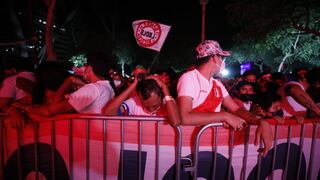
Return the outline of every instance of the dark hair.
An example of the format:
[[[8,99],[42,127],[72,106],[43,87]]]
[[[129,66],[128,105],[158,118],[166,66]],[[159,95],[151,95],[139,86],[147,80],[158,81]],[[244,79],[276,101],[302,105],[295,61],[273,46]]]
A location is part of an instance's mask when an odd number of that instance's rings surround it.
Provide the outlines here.
[[[249,75],[255,75],[257,78],[257,73],[253,70],[247,70],[243,73],[243,77],[245,77]]]
[[[320,84],[320,67],[317,67],[313,68],[309,71],[307,73],[305,77],[306,77],[307,81],[308,82],[310,86],[312,86],[316,83],[319,82]]]
[[[259,75],[259,79],[260,78],[265,75],[269,74],[272,75],[272,72],[268,70],[264,71]]]
[[[87,65],[91,66],[94,73],[99,76],[106,78],[107,74],[109,68],[107,68],[107,60],[105,56],[104,58],[104,54],[98,53],[90,53],[88,54],[87,55]]]
[[[60,63],[52,61],[47,61],[37,66],[39,67],[35,70],[35,74],[37,79],[37,87],[34,92],[33,101],[33,103],[37,104],[42,103],[45,91],[46,90],[57,91],[59,87],[63,84],[64,81],[70,74]]]
[[[205,63],[209,61],[209,59],[213,56],[205,56],[207,57],[197,58],[199,59],[195,58],[193,59],[195,59],[194,62],[195,65],[198,66]],[[197,52],[196,51],[194,57],[196,57],[197,56]]]
[[[272,105],[273,102],[279,101],[281,100],[281,96],[273,92],[266,92],[258,94],[256,101],[257,104],[260,105],[263,110],[268,111],[268,110]]]
[[[270,92],[274,92],[279,91],[277,90],[281,87],[278,83],[272,82],[267,82],[266,87],[266,91]]]
[[[256,83],[245,81],[240,81],[235,87],[235,88],[238,92],[240,90],[242,86],[247,85],[253,86],[252,87],[254,92],[257,93],[260,91],[260,88],[258,84]]]
[[[162,98],[164,96],[160,86],[158,84],[154,79],[144,79],[140,81],[139,81],[136,89],[139,95],[140,94],[142,96],[143,100],[144,100],[148,99],[151,95],[152,92],[156,93],[156,94]]]
[[[246,85],[249,85],[253,87],[253,84],[247,81],[240,81],[235,87],[235,88],[238,92],[241,88],[242,87]]]
[[[308,71],[308,69],[303,67],[298,67],[300,68],[297,68],[294,70],[293,75],[296,81],[303,80],[303,76],[302,78],[301,75],[298,73],[301,71]]]
[[[281,80],[285,80],[285,77],[283,73],[279,72],[273,72],[271,75],[270,80],[271,78],[271,81]]]

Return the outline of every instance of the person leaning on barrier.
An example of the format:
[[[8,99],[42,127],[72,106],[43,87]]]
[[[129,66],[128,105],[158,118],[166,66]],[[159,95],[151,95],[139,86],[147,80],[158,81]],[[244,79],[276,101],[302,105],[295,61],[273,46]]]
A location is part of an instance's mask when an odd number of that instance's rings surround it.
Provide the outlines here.
[[[236,130],[241,130],[246,122],[252,124],[258,125],[255,142],[256,145],[260,143],[260,138],[264,144],[264,148],[259,150],[265,155],[272,145],[272,132],[269,123],[262,119],[261,117],[257,116],[238,106],[229,95],[222,83],[212,78],[224,69],[224,62],[222,57],[231,56],[230,52],[222,50],[218,42],[211,40],[206,40],[198,45],[196,48],[195,55],[197,67],[193,70],[186,72],[180,77],[177,88],[178,94],[178,104],[180,109],[181,119],[181,125],[203,125],[211,123],[220,122],[226,123]],[[222,104],[232,113],[225,112],[221,112],[221,104]]]
[[[13,75],[6,78],[0,86],[0,111],[7,114],[6,118],[5,125],[13,128],[22,127],[26,126],[28,119],[25,113],[20,110],[19,106],[31,105],[33,100],[33,93],[36,86],[36,79],[34,73],[34,65],[30,58],[21,58],[17,59],[13,59],[12,71],[17,73]]]
[[[21,58],[17,59],[12,59],[13,65],[13,71],[17,73],[13,75],[8,77],[4,80],[0,86],[0,110],[4,111],[8,108],[9,108],[12,103],[31,104],[32,104],[32,97],[33,91],[36,86],[36,78],[33,71],[34,71],[34,65],[31,59],[25,58]]]
[[[57,92],[61,93],[62,97],[48,104],[37,106],[29,106],[24,108],[26,112],[30,115],[46,116],[50,116],[58,114],[75,113],[100,113],[103,107],[114,95],[114,91],[110,84],[108,80],[104,80],[104,76],[107,71],[107,68],[104,62],[99,59],[93,58],[88,57],[87,62],[84,68],[83,79],[89,84],[86,84],[77,90],[69,94],[63,95],[65,93]],[[75,81],[74,77],[71,77],[66,79],[66,80],[61,87],[64,90],[59,89],[58,91],[68,91],[68,88],[72,88],[72,81]]]
[[[312,111],[315,115],[320,116],[320,109],[314,101],[306,91],[310,86],[317,87],[320,83],[319,76],[318,67],[318,70],[314,70],[309,72],[304,71],[299,73],[299,71],[296,71],[296,81],[292,81],[285,83],[280,89],[279,87],[278,93],[282,98],[281,102],[284,110],[284,115],[290,117],[295,116],[299,116],[306,117],[307,110]],[[320,88],[318,87],[318,94]]]
[[[309,94],[311,98],[316,104],[319,108],[320,110],[320,67],[315,67],[308,71],[307,75],[306,73],[306,78],[309,85],[309,89],[308,87],[307,92]],[[312,118],[319,117],[320,115],[318,112],[311,109],[308,109],[307,112],[307,116],[308,118]]]
[[[175,126],[179,125],[180,121],[180,117],[177,106],[175,100],[171,97],[170,93],[166,84],[155,75],[148,76],[146,79],[145,78],[137,76],[129,87],[118,96],[108,103],[106,105],[103,109],[103,113],[107,115],[125,115],[156,116],[167,117],[168,121],[171,125]],[[132,93],[136,91],[136,92],[132,97]]]
[[[271,119],[271,118],[275,119],[278,123],[283,124],[284,122],[283,112],[281,104],[281,96],[280,96],[274,92],[270,92],[269,91],[265,92],[259,93],[256,99],[255,103],[253,103],[250,109],[250,112],[260,116],[265,119]],[[300,121],[301,123],[301,119],[297,119],[299,123]]]

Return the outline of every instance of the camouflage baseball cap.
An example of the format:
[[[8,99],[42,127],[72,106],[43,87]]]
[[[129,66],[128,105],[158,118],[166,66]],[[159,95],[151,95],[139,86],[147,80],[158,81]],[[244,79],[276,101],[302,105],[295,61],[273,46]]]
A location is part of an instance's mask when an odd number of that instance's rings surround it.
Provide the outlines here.
[[[231,52],[227,51],[223,51],[220,46],[218,42],[213,40],[206,40],[202,42],[196,47],[195,58],[198,59],[209,56],[214,55],[226,56],[230,56],[231,54]]]

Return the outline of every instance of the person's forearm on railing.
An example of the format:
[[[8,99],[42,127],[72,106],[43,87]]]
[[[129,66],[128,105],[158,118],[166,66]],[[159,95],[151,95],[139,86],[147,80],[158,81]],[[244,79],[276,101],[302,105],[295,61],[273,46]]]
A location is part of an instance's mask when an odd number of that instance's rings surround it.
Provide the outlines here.
[[[118,115],[118,111],[122,104],[126,99],[130,97],[130,96],[136,89],[137,84],[137,80],[135,78],[135,81],[125,90],[118,96],[113,99],[105,105],[105,106],[102,110],[102,114],[109,115]]]
[[[33,114],[41,116],[52,116],[58,114],[62,114],[73,113],[77,112],[69,103],[66,99],[62,99],[64,100],[57,102],[46,105],[34,106],[29,106],[25,108],[25,111],[29,114]]]

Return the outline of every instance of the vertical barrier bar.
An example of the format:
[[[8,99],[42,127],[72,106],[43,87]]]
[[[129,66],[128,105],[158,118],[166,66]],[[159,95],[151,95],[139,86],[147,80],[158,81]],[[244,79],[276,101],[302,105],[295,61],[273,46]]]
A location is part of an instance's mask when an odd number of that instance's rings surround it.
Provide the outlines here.
[[[274,142],[274,149],[272,159],[271,175],[269,177],[270,180],[273,180],[274,174],[275,163],[276,157],[277,148],[278,136],[278,125],[275,125],[275,129]]]
[[[4,135],[3,131],[4,131],[3,123],[4,119],[4,115],[0,115],[0,142],[1,140],[0,144],[1,148],[0,146],[0,159],[1,157],[0,162],[0,179],[4,179],[4,165],[5,167],[4,160]]]
[[[288,131],[287,144],[286,154],[285,165],[283,173],[282,179],[286,179],[288,170],[289,157],[290,153],[291,136],[292,132],[292,127],[291,124],[288,128]]]
[[[103,123],[103,179],[106,180],[107,176],[107,122],[104,118]]]
[[[229,148],[229,154],[228,152],[229,156],[229,160],[228,169],[227,179],[231,179],[230,178],[232,167],[233,152],[234,140],[234,130],[230,130],[230,133],[231,137],[230,135]]]
[[[141,158],[142,142],[142,121],[139,121],[139,136],[138,151],[138,179],[141,180],[141,168],[142,170],[141,165]]]
[[[22,145],[21,140],[21,129],[19,128],[17,128],[17,134],[18,150],[18,174],[19,180],[22,180],[22,161],[21,163],[22,158],[21,155],[22,157],[21,150],[21,143]]]
[[[256,180],[260,180],[261,178],[260,179],[261,173],[261,168],[262,160],[262,156],[261,152],[259,152],[258,157],[258,165],[257,169]],[[262,147],[262,141],[261,143],[262,139],[259,144],[259,149],[263,148]]]
[[[176,139],[177,143],[176,148],[176,158],[175,162],[176,160],[175,174],[175,178],[176,180],[180,180],[180,176],[181,160],[181,156],[182,142],[182,138],[181,127],[179,126],[175,128],[175,129],[177,133]]]
[[[158,120],[156,124],[157,128],[157,136],[156,151],[156,163],[155,167],[156,165],[155,170],[156,170],[155,175],[155,179],[158,180],[159,178],[159,164],[160,148],[160,125]]]
[[[55,121],[52,121],[51,128],[51,164],[52,170],[51,168],[52,174],[52,179],[55,179],[55,156],[56,142],[55,129],[56,131],[55,125]]]
[[[313,126],[313,133],[311,147],[309,161],[309,165],[308,169],[307,178],[309,180],[311,180],[313,169],[312,170],[313,166],[314,157],[315,149],[316,139],[317,135],[317,131],[318,123],[315,123]]]
[[[90,129],[89,127],[90,123],[89,119],[86,119],[86,179],[89,180],[90,178],[90,144],[89,140],[90,136],[89,132],[90,134]]]
[[[299,180],[300,178],[300,172],[302,159],[303,155],[304,139],[304,134],[305,130],[304,126],[305,128],[304,124],[301,125],[300,136],[299,146],[300,148],[299,157],[297,170],[297,174],[296,179]]]
[[[218,134],[218,128],[216,127],[214,127],[214,150],[213,148],[214,152],[213,161],[212,178],[210,179],[214,180],[216,175],[216,166],[217,156],[218,144],[217,146],[218,142],[217,140]]]
[[[202,134],[207,128],[217,126],[222,126],[222,123],[216,123],[212,124],[209,124],[202,127],[199,131],[196,136],[196,138],[194,142],[194,150],[193,152],[194,156],[193,161],[194,159],[193,174],[193,180],[197,180],[198,163],[198,158],[199,146],[200,138]]]
[[[34,143],[35,141],[34,146],[34,155],[35,161],[34,159],[35,164],[36,180],[39,180],[39,175],[38,160],[39,160],[38,157],[38,140],[39,134],[38,136],[39,125],[40,124],[36,123],[34,125]]]
[[[121,121],[121,143],[120,156],[121,160],[120,158],[120,180],[123,180],[123,168],[124,162],[123,164],[124,154],[124,127],[125,129],[124,125],[124,121],[122,119]]]
[[[72,124],[73,120],[71,119],[69,119],[68,124],[68,134],[69,138],[68,136],[69,150],[69,163],[70,179],[72,180],[74,179],[73,176],[74,178],[73,173],[73,133],[72,128],[73,128]]]
[[[246,176],[246,168],[247,164],[248,152],[249,143],[250,131],[250,127],[252,126],[248,126],[246,129],[245,138],[244,153],[242,166],[241,175],[240,179],[243,180],[245,180]]]

